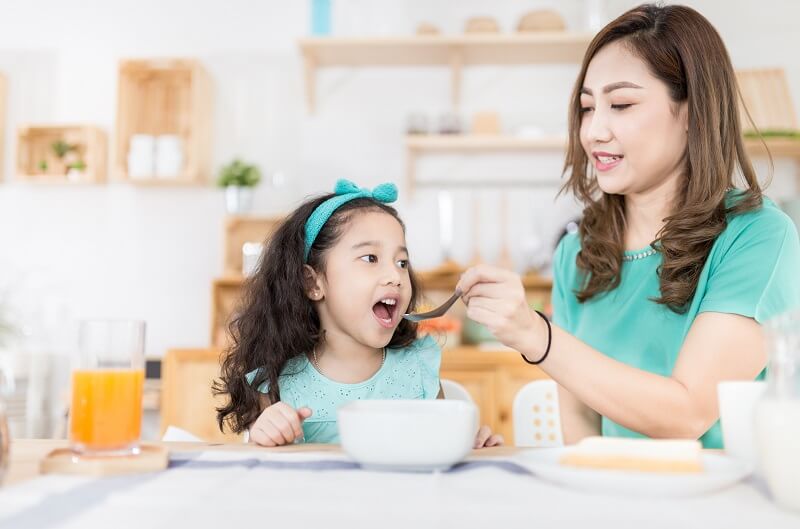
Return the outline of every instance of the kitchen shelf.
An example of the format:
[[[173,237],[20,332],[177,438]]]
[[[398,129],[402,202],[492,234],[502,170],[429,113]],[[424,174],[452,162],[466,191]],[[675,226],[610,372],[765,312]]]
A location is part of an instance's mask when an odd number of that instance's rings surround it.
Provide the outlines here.
[[[104,183],[106,179],[107,149],[106,133],[98,127],[92,126],[39,126],[29,125],[18,128],[17,139],[16,179],[27,182],[48,183]],[[72,150],[67,152],[61,160],[53,150],[53,144],[60,141],[72,145]],[[71,175],[68,172],[68,164],[82,161],[86,168]],[[46,163],[46,169],[39,167],[42,162]]]
[[[466,135],[410,135],[406,137],[406,145],[407,149],[419,152],[474,152],[497,151],[526,151],[549,150],[562,150],[566,148],[567,143],[565,138],[560,136],[542,137],[522,137],[503,135],[482,135],[468,134]]]
[[[438,290],[453,292],[461,275],[467,269],[459,267],[440,271],[436,269],[419,272],[417,274],[423,290],[429,291]],[[527,273],[521,277],[523,285],[526,291],[549,292],[552,287],[552,279],[535,273]]]
[[[475,135],[471,134],[455,135],[406,135],[406,170],[407,192],[412,196],[417,186],[454,187],[468,187],[481,186],[482,182],[450,180],[441,180],[418,182],[416,176],[417,159],[423,155],[446,154],[462,154],[469,155],[476,154],[518,152],[550,152],[561,153],[566,149],[567,141],[563,136],[521,137],[506,135]],[[536,187],[557,185],[559,181],[528,181],[494,179],[486,184],[494,187]]]
[[[453,105],[457,108],[460,98],[461,71],[464,66],[479,65],[514,65],[560,63],[580,63],[591,40],[593,34],[559,31],[518,34],[483,34],[447,36],[361,37],[316,37],[299,39],[299,46],[305,62],[306,92],[309,111],[314,113],[316,102],[316,73],[319,68],[330,67],[402,66],[448,66],[451,71],[451,85]]]
[[[764,142],[770,153],[773,157],[790,158],[800,161],[800,139],[773,137],[764,138]],[[758,157],[762,157],[766,156],[766,151],[764,145],[760,139],[747,137],[744,142],[747,150],[751,156]]]
[[[492,153],[521,152],[564,152],[567,146],[566,137],[552,136],[531,138],[503,135],[474,135],[470,134],[458,135],[406,135],[406,176],[409,194],[413,194],[414,190],[422,185],[441,187],[471,187],[485,185],[493,187],[507,187],[557,185],[561,181],[517,181],[497,179],[485,183],[481,182],[454,180],[427,180],[419,183],[416,178],[416,164],[419,157],[425,155],[448,154],[461,154],[468,155]],[[754,157],[766,157],[765,145],[774,158],[789,158],[800,161],[800,139],[769,137],[762,140],[755,138],[745,138],[744,143],[749,154]]]
[[[149,185],[206,185],[210,178],[211,153],[212,87],[210,76],[199,62],[191,59],[152,59],[148,60],[125,60],[120,63],[117,112],[116,157],[115,167],[118,178],[134,184]],[[175,135],[181,139],[183,154],[183,169],[177,177],[167,178],[155,176],[132,179],[128,173],[128,156],[131,138],[137,134],[157,136],[164,135]]]

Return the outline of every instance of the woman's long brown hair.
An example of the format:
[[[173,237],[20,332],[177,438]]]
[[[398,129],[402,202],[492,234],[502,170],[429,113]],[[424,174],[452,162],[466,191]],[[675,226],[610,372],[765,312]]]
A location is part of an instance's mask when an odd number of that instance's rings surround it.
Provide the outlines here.
[[[662,6],[645,4],[629,10],[602,29],[590,43],[572,94],[569,111],[569,143],[564,169],[570,175],[562,190],[572,192],[585,206],[579,230],[581,249],[577,257],[577,265],[585,280],[576,295],[583,302],[619,286],[624,247],[625,219],[624,196],[602,193],[580,140],[581,115],[580,94],[588,65],[599,50],[613,42],[619,42],[647,64],[651,73],[668,86],[672,101],[676,104],[687,102],[688,132],[681,182],[673,202],[672,212],[653,244],[664,256],[658,272],[661,297],[654,300],[678,313],[685,312],[694,295],[701,272],[714,242],[727,225],[726,217],[758,208],[762,202],[762,193],[752,165],[743,145],[738,107],[740,95],[733,68],[722,39],[707,19],[691,8],[677,5]],[[726,209],[726,194],[733,187],[736,168],[742,179],[740,199]]]

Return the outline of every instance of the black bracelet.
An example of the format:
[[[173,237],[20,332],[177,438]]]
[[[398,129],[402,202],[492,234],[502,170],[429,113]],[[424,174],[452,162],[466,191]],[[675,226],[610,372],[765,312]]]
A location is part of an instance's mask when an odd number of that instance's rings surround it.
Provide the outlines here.
[[[524,354],[521,353],[523,360],[529,364],[533,365],[537,365],[542,363],[547,357],[549,353],[551,348],[552,338],[552,329],[551,324],[549,320],[541,311],[535,310],[535,311],[546,323],[548,331],[548,335],[547,346],[545,351],[543,355],[539,360],[533,361],[527,359]]]

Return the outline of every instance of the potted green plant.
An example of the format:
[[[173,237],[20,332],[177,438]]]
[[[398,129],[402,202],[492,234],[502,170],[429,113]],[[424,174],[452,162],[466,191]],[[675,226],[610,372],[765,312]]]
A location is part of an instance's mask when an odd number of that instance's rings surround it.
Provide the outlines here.
[[[236,159],[221,168],[217,181],[217,186],[225,188],[226,204],[226,208],[229,214],[240,214],[248,212],[252,205],[253,188],[258,185],[261,180],[261,173],[258,167],[254,165],[248,164],[238,159]]]
[[[82,159],[78,159],[78,160],[67,165],[67,179],[71,181],[78,181],[82,179],[83,174],[86,169],[86,163]]]
[[[51,144],[51,148],[57,159],[57,163],[53,165],[55,169],[54,173],[59,174],[66,174],[68,161],[64,159],[68,154],[76,150],[76,146],[68,143],[62,140],[57,140]]]

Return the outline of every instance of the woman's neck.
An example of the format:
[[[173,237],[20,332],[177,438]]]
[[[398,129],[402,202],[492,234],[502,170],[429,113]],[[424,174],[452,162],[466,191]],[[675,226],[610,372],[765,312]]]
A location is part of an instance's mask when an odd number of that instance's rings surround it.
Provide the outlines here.
[[[640,250],[651,244],[658,236],[665,223],[665,219],[671,215],[676,189],[677,178],[668,178],[660,185],[641,193],[630,194],[625,196],[625,250]]]

